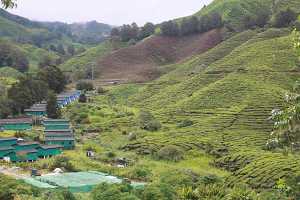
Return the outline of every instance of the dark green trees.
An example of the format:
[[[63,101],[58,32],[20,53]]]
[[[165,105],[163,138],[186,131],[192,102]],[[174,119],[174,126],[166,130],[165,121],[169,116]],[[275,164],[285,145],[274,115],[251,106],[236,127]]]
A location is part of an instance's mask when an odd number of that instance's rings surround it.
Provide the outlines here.
[[[5,67],[7,66],[12,67],[18,70],[19,71],[24,72],[28,70],[29,64],[29,63],[24,53],[15,46],[12,45],[5,42],[0,42],[0,67]]]
[[[166,21],[168,22],[163,22],[161,26],[161,31],[162,35],[167,36],[178,36],[180,32],[179,26],[178,26],[177,22],[171,21]]]
[[[9,100],[9,104],[13,114],[17,114],[22,113],[25,109],[29,107],[33,104],[37,102],[39,102],[45,99],[47,95],[48,87],[48,85],[44,82],[40,80],[35,79],[29,76],[28,76],[21,78],[19,82],[15,84],[9,89],[7,93],[8,93],[7,96]]]
[[[63,91],[67,82],[66,78],[62,71],[58,68],[54,66],[47,66],[45,67],[39,71],[37,76],[39,80],[43,81],[48,84],[49,88],[57,93],[59,93]]]
[[[289,25],[297,19],[297,15],[294,11],[289,8],[288,9],[280,11],[276,14],[275,14],[274,18],[273,25],[278,28],[285,27],[289,26]]]
[[[57,95],[56,97],[55,93],[50,91],[48,94],[47,101],[47,113],[48,117],[53,119],[57,119],[61,117],[61,113],[59,108],[57,104]]]
[[[146,23],[141,29],[138,35],[138,38],[141,40],[150,36],[153,34],[154,34],[155,30],[155,25],[152,23]]]

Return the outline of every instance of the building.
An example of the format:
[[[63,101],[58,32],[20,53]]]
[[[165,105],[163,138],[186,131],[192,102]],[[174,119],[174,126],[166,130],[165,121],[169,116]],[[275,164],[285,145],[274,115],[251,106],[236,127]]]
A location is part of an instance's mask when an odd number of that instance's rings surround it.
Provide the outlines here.
[[[72,130],[68,129],[64,129],[66,130],[45,130],[44,132],[45,138],[49,138],[64,137],[74,137]]]
[[[63,147],[59,145],[41,145],[40,143],[36,142],[29,141],[23,142],[18,142],[18,138],[0,138],[0,160],[4,160],[12,162],[32,162],[37,160],[40,158],[45,158],[54,156],[58,155],[62,153],[62,149]]]
[[[39,152],[38,153],[38,157],[43,158],[54,157],[52,156],[60,155],[62,152],[63,146],[59,145],[40,145],[39,149],[38,147]]]
[[[28,109],[25,109],[24,111],[27,116],[42,117],[47,115],[47,105],[46,103],[43,103],[39,104],[35,104]]]
[[[61,145],[64,149],[68,150],[76,148],[75,147],[75,138],[73,132],[70,128],[70,124],[69,120],[63,119],[48,119],[43,122],[45,129],[44,134],[45,144],[48,145]]]
[[[48,145],[59,145],[63,146],[63,149],[67,150],[71,150],[75,148],[75,138],[73,137],[57,137],[53,138],[45,138],[45,144]]]
[[[46,119],[48,120],[44,120],[43,123],[44,126],[46,131],[63,130],[69,130],[70,128],[70,124],[69,120],[59,119]]]
[[[15,118],[13,119],[0,119],[0,129],[4,130],[8,130],[21,131],[30,130],[32,129],[32,125],[33,123],[32,118]]]

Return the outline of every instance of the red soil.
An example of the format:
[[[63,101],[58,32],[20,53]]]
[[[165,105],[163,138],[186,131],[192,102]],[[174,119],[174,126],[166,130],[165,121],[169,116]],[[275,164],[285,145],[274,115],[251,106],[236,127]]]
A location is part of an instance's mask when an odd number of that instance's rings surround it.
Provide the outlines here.
[[[154,36],[136,44],[136,45],[121,49],[110,54],[98,61],[97,73],[98,73],[100,79],[118,79],[131,82],[144,82],[158,77],[160,73],[158,69],[158,66],[175,63],[183,60],[194,55],[202,53],[215,46],[222,41],[220,30],[213,30],[203,34],[181,37],[174,37]]]

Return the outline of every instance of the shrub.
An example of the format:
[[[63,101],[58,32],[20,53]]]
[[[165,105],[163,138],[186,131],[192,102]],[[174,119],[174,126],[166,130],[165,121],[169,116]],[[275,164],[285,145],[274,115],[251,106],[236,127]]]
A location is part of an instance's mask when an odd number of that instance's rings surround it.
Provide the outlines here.
[[[50,169],[53,170],[57,168],[60,168],[64,170],[65,171],[75,171],[75,168],[68,157],[62,156],[58,156],[54,159],[53,163],[50,164]]]
[[[76,89],[79,90],[91,91],[94,90],[94,86],[92,82],[85,81],[81,81],[76,84]]]
[[[193,121],[189,120],[190,119],[186,119],[177,124],[177,127],[180,128],[188,127],[193,125],[194,124]]]
[[[108,158],[115,158],[116,156],[117,155],[113,152],[107,152],[106,155]]]
[[[149,169],[142,166],[138,166],[134,168],[129,174],[130,178],[144,181],[148,181],[150,179],[148,178],[152,176],[151,170],[149,170]]]
[[[208,184],[210,185],[201,184],[201,185],[197,187],[197,188],[194,192],[194,193],[198,200],[199,199],[203,199],[216,200],[223,199],[226,195],[226,189],[223,185],[215,184]]]
[[[145,130],[152,131],[158,131],[161,127],[161,125],[159,121],[155,119],[153,115],[149,112],[145,111],[141,111],[138,118],[139,118],[140,129],[141,128]]]
[[[103,87],[98,87],[97,90],[98,95],[99,94],[103,94],[107,92],[106,91]]]
[[[179,27],[177,23],[172,21],[166,21],[168,22],[163,22],[161,26],[161,31],[162,35],[167,36],[178,36],[180,31]]]
[[[157,155],[158,159],[172,161],[177,162],[183,159],[183,153],[178,147],[173,145],[169,145],[162,148],[157,152]]]
[[[81,94],[78,101],[81,103],[86,103],[87,102],[87,98],[85,94]]]
[[[273,21],[273,25],[278,28],[285,27],[289,26],[289,25],[297,19],[297,15],[294,11],[289,8],[288,9],[280,11],[276,14],[275,15]]]
[[[200,178],[200,183],[205,185],[214,184],[222,182],[221,178],[215,175],[206,175]]]
[[[248,187],[242,186],[240,187],[236,187],[232,189],[232,190],[226,197],[227,200],[257,200],[258,198],[258,196],[256,192],[247,188]]]

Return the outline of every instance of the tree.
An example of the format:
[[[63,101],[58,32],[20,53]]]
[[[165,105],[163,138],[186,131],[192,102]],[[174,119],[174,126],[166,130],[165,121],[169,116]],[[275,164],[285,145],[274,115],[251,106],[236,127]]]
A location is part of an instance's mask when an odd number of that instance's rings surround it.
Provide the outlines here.
[[[181,23],[180,29],[181,29],[180,31],[182,35],[186,35],[193,34],[198,32],[199,21],[197,17],[193,17],[189,18],[184,18]]]
[[[120,32],[119,28],[113,28],[111,31],[110,36],[113,37],[119,37],[120,36]]]
[[[9,8],[13,8],[17,6],[16,1],[17,0],[1,0],[1,2],[2,6],[6,9]]]
[[[49,50],[52,51],[56,52],[57,51],[57,47],[56,49],[55,45],[51,44],[49,47]]]
[[[72,56],[75,54],[75,49],[73,45],[69,45],[67,48],[68,53]]]
[[[138,35],[138,39],[141,40],[150,36],[154,34],[155,32],[155,25],[152,23],[149,22],[145,24],[141,29]]]
[[[37,78],[47,83],[49,88],[57,93],[59,93],[63,91],[67,82],[66,78],[62,71],[58,68],[54,66],[47,66],[46,68],[40,69],[37,75]]]
[[[0,97],[0,119],[7,118],[12,112],[10,108],[10,103],[8,99],[4,97]]]
[[[202,16],[199,21],[198,31],[201,33],[203,33],[216,28],[221,28],[223,25],[222,16],[218,13],[210,13],[212,14]]]
[[[46,56],[43,56],[38,65],[39,65],[39,68],[45,68],[43,67],[53,66],[53,62],[52,58],[48,55],[44,55]]]
[[[57,52],[62,55],[65,55],[66,53],[63,45],[61,44],[60,43],[57,47]]]
[[[21,113],[25,110],[24,109],[28,108],[35,103],[38,102],[42,101],[47,95],[47,93],[48,87],[46,83],[40,80],[35,80],[33,77],[29,76],[24,76],[26,77],[21,77],[19,81],[10,88],[7,95],[9,100],[10,100],[10,106],[13,113],[13,114],[17,114]]]
[[[177,23],[172,21],[166,21],[168,22],[163,22],[161,26],[161,31],[162,35],[167,36],[178,36],[179,34],[179,27]]]
[[[92,82],[85,81],[81,81],[76,84],[76,89],[79,90],[86,91],[90,91],[94,90],[94,86]]]
[[[81,103],[86,103],[87,102],[87,98],[85,94],[82,94],[79,96],[79,100],[77,100]]]
[[[61,113],[59,108],[57,104],[57,97],[54,92],[51,92],[51,90],[48,94],[47,101],[47,106],[46,108],[48,117],[53,119],[57,119],[61,117]]]
[[[273,25],[278,28],[285,27],[289,26],[289,25],[297,19],[297,15],[294,11],[289,8],[288,9],[279,11],[275,16],[274,18]]]

